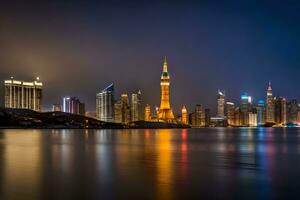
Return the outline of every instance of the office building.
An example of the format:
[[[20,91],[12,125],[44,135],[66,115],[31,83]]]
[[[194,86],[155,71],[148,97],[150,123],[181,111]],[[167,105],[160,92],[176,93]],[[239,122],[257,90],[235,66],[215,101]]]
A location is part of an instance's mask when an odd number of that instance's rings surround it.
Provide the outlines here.
[[[229,126],[234,126],[235,124],[235,104],[231,102],[226,102],[227,117],[227,121]]]
[[[27,82],[18,80],[14,80],[14,79],[12,76],[10,80],[5,80],[4,83],[5,108],[29,109],[34,111],[41,112],[42,110],[42,86],[43,86],[42,82],[40,82],[39,78],[31,82]]]
[[[250,96],[246,93],[245,92],[242,96],[241,94],[241,98],[240,115],[240,125],[243,126],[249,126],[249,112],[251,111],[252,107],[251,108],[252,104],[252,97]]]
[[[66,97],[64,98],[63,99],[63,112],[75,114],[81,115],[85,115],[85,104],[81,102],[80,101],[78,98],[74,97]]]
[[[299,109],[298,102],[296,99],[295,99],[291,100],[291,101],[287,103],[287,123],[293,124],[297,124],[298,122],[298,113]]]
[[[225,115],[225,92],[220,92],[222,91],[218,90],[217,105],[217,116],[220,117],[224,117]]]
[[[108,86],[103,90],[100,93],[96,94],[96,109],[97,119],[107,122],[113,122],[114,120],[114,86],[115,85],[111,84]]]
[[[274,109],[274,100],[272,91],[271,82],[269,82],[269,85],[267,90],[266,105],[266,123],[273,123],[275,122],[274,117],[275,117],[274,114],[275,114]]]
[[[204,123],[205,127],[209,127],[211,122],[210,123],[211,118],[211,114],[210,109],[206,109],[204,110],[205,120],[205,125]]]
[[[249,115],[248,119],[249,117],[249,126],[252,127],[256,127],[257,125],[257,113],[250,112],[248,113]]]
[[[121,98],[122,112],[122,123],[126,124],[129,123],[131,118],[130,107],[129,103],[128,94],[121,94]]]
[[[141,105],[142,107],[141,96],[141,91],[136,92],[138,93],[133,93],[131,97],[131,121],[136,121],[143,120],[142,108]]]
[[[286,124],[287,120],[286,122],[286,99],[282,97],[278,97],[280,98],[275,98],[274,101],[274,106],[275,110],[274,108],[275,114],[275,121],[276,125],[282,126]]]
[[[257,104],[256,111],[257,109],[257,122],[258,126],[262,126],[265,125],[266,121],[266,116],[265,101],[263,100],[259,100]]]

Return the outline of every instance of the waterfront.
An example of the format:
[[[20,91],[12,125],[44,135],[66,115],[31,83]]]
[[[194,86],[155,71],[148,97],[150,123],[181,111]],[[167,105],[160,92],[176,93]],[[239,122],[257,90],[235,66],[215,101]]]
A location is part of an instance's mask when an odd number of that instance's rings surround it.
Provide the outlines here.
[[[23,199],[122,199],[265,199],[276,199],[299,198],[297,191],[300,187],[300,129],[262,128],[204,128],[198,129],[126,130],[19,130],[8,129],[0,130],[0,199],[6,200]]]

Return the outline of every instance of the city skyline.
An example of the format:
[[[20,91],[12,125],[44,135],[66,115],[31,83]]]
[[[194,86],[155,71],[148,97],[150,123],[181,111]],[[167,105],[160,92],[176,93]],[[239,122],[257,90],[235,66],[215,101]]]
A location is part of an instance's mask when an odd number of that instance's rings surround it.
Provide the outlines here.
[[[143,99],[152,106],[159,106],[159,74],[161,70],[161,56],[168,56],[173,81],[171,85],[171,103],[175,113],[179,113],[183,104],[189,109],[198,103],[215,111],[215,96],[218,89],[225,90],[230,101],[238,103],[241,93],[247,92],[256,99],[265,99],[265,85],[272,80],[274,96],[283,96],[289,99],[300,99],[300,95],[297,91],[298,85],[299,62],[297,58],[299,50],[297,45],[300,41],[297,36],[300,31],[298,27],[299,13],[294,11],[300,7],[299,3],[281,4],[277,2],[256,4],[251,2],[245,3],[229,2],[216,4],[207,2],[193,3],[163,3],[149,4],[145,3],[77,4],[50,2],[43,5],[38,3],[28,7],[23,2],[18,5],[4,4],[1,10],[1,28],[0,79],[5,80],[12,76],[21,80],[30,80],[34,77],[40,76],[45,85],[44,108],[50,110],[52,105],[64,96],[76,96],[87,104],[87,111],[93,110],[95,106],[94,94],[111,82],[115,83],[116,95],[140,89],[143,93]],[[3,96],[3,87],[0,94]],[[158,22],[153,24],[153,19]]]

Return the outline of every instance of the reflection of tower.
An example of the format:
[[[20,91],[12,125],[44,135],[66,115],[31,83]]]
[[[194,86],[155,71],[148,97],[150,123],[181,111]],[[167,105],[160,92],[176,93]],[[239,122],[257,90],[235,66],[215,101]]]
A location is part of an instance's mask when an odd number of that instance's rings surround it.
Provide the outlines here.
[[[161,102],[160,107],[158,111],[158,119],[164,121],[173,121],[174,119],[173,111],[172,110],[170,104],[169,94],[170,78],[168,72],[167,65],[167,61],[165,56],[163,67],[163,72],[161,76]]]

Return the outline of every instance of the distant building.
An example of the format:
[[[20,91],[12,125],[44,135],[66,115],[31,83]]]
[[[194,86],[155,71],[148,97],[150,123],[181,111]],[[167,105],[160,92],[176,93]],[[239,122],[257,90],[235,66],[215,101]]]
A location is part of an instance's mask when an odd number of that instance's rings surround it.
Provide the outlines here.
[[[80,101],[78,98],[74,97],[66,97],[64,98],[63,99],[63,112],[75,114],[81,115],[85,115],[85,104],[81,102]]]
[[[258,126],[262,126],[265,125],[266,121],[266,113],[265,104],[264,100],[259,100],[256,108],[257,112],[257,122]]]
[[[13,108],[26,109],[33,110],[39,112],[43,111],[42,110],[42,88],[43,84],[39,80],[39,78],[38,78],[32,82],[28,82],[16,80],[14,80],[12,76],[10,80],[5,80],[4,82],[5,108]]]
[[[148,103],[145,107],[144,112],[144,121],[151,121],[151,108],[149,104]]]
[[[130,114],[130,108],[128,96],[127,94],[121,94],[121,98],[122,110],[122,123],[126,123],[125,124],[129,123],[131,119]]]
[[[114,120],[114,85],[112,84],[106,87],[106,88],[96,95],[96,110],[97,118],[102,121],[109,122],[113,122]]]
[[[228,125],[227,122],[226,118],[222,117],[211,117],[211,126],[214,127],[226,127]]]
[[[281,126],[286,124],[287,120],[286,119],[286,99],[282,97],[279,97],[274,99],[274,103],[275,109],[274,108],[275,114],[275,121],[276,125],[281,125]]]
[[[53,112],[61,112],[62,111],[61,106],[61,104],[53,104],[52,109]]]
[[[244,93],[241,97],[240,116],[240,125],[243,126],[249,126],[249,112],[251,111],[252,107],[251,108],[252,101],[252,97],[250,96],[246,93]]]
[[[228,125],[230,126],[234,126],[235,124],[235,104],[231,102],[226,102],[227,117]]]
[[[220,117],[224,117],[225,115],[225,92],[220,92],[222,91],[218,90],[217,106],[217,116]]]
[[[202,124],[203,115],[205,118],[205,113],[204,115],[203,110],[202,105],[198,104],[197,104],[195,108],[194,113],[193,111],[190,115],[190,124],[194,127],[199,127],[204,126],[205,121],[204,119]]]
[[[209,127],[211,122],[210,123],[211,118],[211,114],[210,109],[205,109],[204,114],[205,112],[205,127]]]
[[[249,112],[249,118],[248,116],[249,120],[249,126],[252,127],[256,127],[257,125],[257,114],[255,113]]]
[[[272,91],[271,82],[269,82],[269,85],[267,90],[266,105],[266,123],[274,123],[275,121],[274,117],[275,113],[274,108],[274,100]]]
[[[188,115],[187,110],[185,106],[183,106],[183,108],[181,110],[181,120],[182,124],[188,124]]]
[[[122,123],[122,103],[121,101],[117,101],[114,105],[114,122],[117,123]]]
[[[143,119],[142,109],[141,105],[142,107],[141,96],[141,91],[136,92],[138,93],[133,93],[131,97],[131,121],[138,121]]]
[[[291,123],[296,124],[298,123],[298,109],[299,111],[298,101],[295,99],[291,100],[291,101],[287,103],[287,123]]]

